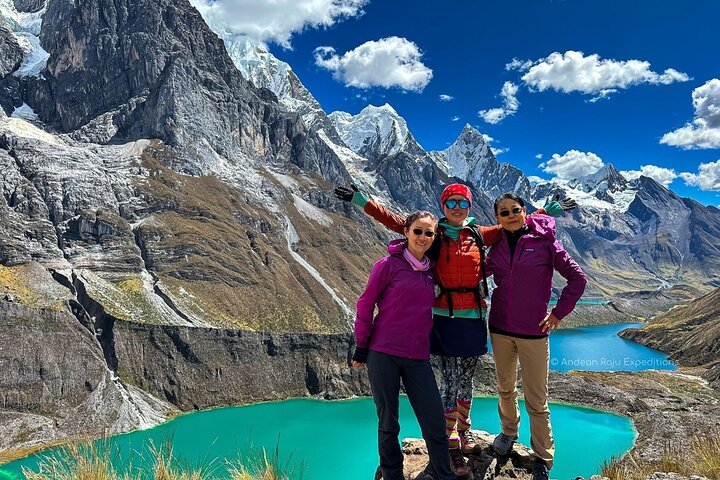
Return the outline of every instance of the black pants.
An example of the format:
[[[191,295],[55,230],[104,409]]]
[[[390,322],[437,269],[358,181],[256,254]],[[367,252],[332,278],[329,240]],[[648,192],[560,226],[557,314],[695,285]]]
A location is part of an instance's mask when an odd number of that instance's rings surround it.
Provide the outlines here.
[[[456,480],[450,468],[450,461],[442,405],[433,373],[428,360],[416,360],[394,356],[370,350],[367,362],[368,373],[378,417],[378,444],[383,480],[403,480],[403,456],[398,437],[400,430],[398,419],[400,383],[401,379],[409,400],[417,419],[427,446],[432,470],[437,480]]]

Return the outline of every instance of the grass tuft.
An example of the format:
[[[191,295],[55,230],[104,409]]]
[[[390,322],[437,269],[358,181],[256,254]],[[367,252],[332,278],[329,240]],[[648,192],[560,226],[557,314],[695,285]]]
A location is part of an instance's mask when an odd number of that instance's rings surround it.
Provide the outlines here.
[[[199,466],[193,466],[177,458],[173,452],[172,439],[168,439],[161,446],[151,445],[149,450],[153,465],[147,470],[136,469],[130,464],[119,470],[113,464],[113,449],[107,441],[94,442],[88,441],[74,442],[65,446],[40,462],[36,471],[24,467],[21,479],[28,480],[208,480],[302,480],[302,464],[297,473],[289,458],[285,464],[280,463],[278,445],[270,457],[263,448],[262,453],[227,462],[227,474],[222,476],[217,473],[221,463],[218,458],[205,462]],[[0,480],[5,480],[1,475]]]
[[[676,473],[687,476],[704,476],[708,478],[720,478],[720,436],[720,427],[709,432],[693,435],[690,440],[689,445],[685,446],[671,442],[665,444],[661,458],[655,462],[642,459],[631,453],[622,458],[612,457],[610,461],[603,464],[602,469],[602,476],[607,477],[611,480],[633,480],[649,476],[656,472]]]

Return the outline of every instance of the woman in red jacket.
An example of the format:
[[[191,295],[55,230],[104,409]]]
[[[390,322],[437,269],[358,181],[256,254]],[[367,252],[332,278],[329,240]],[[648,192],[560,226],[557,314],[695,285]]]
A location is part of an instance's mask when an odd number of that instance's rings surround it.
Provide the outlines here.
[[[469,216],[473,195],[467,186],[455,183],[447,186],[441,194],[441,204],[445,217],[439,221],[439,232],[427,254],[435,263],[435,281],[441,291],[433,306],[433,328],[431,336],[430,353],[438,356],[440,367],[440,392],[443,404],[452,465],[456,475],[461,476],[469,473],[463,455],[472,452],[477,444],[470,431],[470,414],[473,390],[473,380],[479,356],[487,352],[487,329],[485,321],[486,308],[483,272],[484,255],[481,243],[489,246],[501,239],[501,227],[497,225],[490,227],[477,226],[475,218]],[[338,197],[362,207],[367,214],[397,233],[404,233],[405,218],[370,200],[355,188],[351,189],[340,187],[335,192]],[[574,207],[574,201],[564,200],[549,204],[546,208],[556,214]],[[535,213],[548,213],[541,209]]]

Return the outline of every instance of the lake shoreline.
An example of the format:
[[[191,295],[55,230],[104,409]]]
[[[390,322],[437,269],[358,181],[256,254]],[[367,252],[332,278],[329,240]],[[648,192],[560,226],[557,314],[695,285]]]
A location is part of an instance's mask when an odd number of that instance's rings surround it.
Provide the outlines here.
[[[720,392],[712,388],[698,375],[702,373],[699,369],[682,369],[675,371],[604,372],[573,372],[567,373],[550,371],[550,401],[629,417],[637,434],[634,444],[630,452],[648,460],[658,459],[668,438],[679,444],[689,440],[693,433],[702,432],[720,425]],[[487,355],[481,359],[479,367],[480,374],[476,379],[476,396],[495,397],[494,382],[488,380],[488,373],[494,371],[493,359]],[[364,397],[356,395],[343,398],[349,400]],[[325,399],[317,396],[295,397]],[[58,443],[69,443],[74,439],[67,439]],[[211,407],[216,410],[231,405]],[[195,412],[180,412],[180,416]]]

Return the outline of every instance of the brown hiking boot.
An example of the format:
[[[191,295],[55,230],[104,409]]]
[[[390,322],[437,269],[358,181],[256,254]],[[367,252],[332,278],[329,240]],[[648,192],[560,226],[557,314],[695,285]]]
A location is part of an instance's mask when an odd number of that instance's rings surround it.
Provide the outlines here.
[[[449,450],[451,463],[451,468],[454,474],[458,477],[465,477],[468,473],[468,468],[464,457],[460,448],[454,448]]]
[[[471,454],[477,450],[481,450],[481,446],[477,442],[475,435],[469,430],[459,430],[458,432],[460,439],[461,450],[465,454]]]

